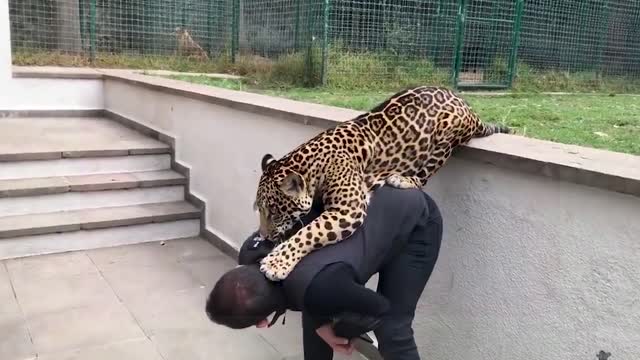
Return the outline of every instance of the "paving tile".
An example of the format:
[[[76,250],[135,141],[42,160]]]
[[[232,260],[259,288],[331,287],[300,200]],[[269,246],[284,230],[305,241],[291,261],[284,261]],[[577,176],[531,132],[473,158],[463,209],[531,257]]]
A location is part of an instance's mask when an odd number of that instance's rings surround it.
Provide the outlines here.
[[[0,262],[0,359],[25,359],[35,354],[35,352],[29,336],[25,320],[21,310],[16,300],[13,292],[9,275],[6,270],[4,262]]]
[[[141,294],[137,298],[128,300],[125,305],[136,319],[147,335],[153,335],[163,331],[188,330],[204,330],[211,329],[214,325],[207,317],[205,311],[206,298],[208,294],[207,289],[198,287],[190,289],[175,291],[168,291],[156,292],[149,295],[145,294]]]
[[[284,325],[282,325],[282,316],[276,324],[270,328],[264,329],[251,328],[251,330],[263,338],[275,348],[280,353],[286,357],[293,356],[304,353],[302,345],[303,341],[302,331],[301,312],[288,311],[286,314],[286,320]]]
[[[165,242],[165,250],[170,253],[179,261],[184,261],[209,258],[210,257],[223,256],[227,256],[206,240],[199,237],[173,240]]]
[[[0,262],[0,318],[4,317],[13,316],[20,313],[19,307],[14,295],[9,275],[6,270],[4,262]]]
[[[213,359],[246,360],[269,360],[282,359],[282,354],[278,353],[274,348],[259,336],[247,330],[225,330],[217,326],[214,330],[206,331],[181,330],[177,331],[167,331],[154,335],[150,338],[156,343],[159,350],[166,360],[209,360]]]
[[[73,308],[62,311],[31,316],[27,319],[33,342],[38,353],[49,353],[101,345],[127,339],[141,338],[145,335],[122,304],[111,305],[109,300],[103,303],[96,302],[89,306],[78,308]]]
[[[7,285],[10,274],[20,302],[25,311],[33,340],[31,344],[23,321],[14,322],[13,328],[22,323],[23,336],[22,341],[11,339],[11,353],[25,353],[20,359],[32,357],[36,350],[40,359],[50,360],[93,359],[143,360],[202,359],[264,359],[301,358],[302,338],[299,313],[288,312],[285,326],[280,323],[269,329],[256,329],[234,330],[214,324],[206,316],[204,307],[210,287],[223,272],[235,266],[235,261],[224,255],[203,238],[166,241],[164,247],[158,242],[6,261],[8,272],[3,273],[0,265],[0,303],[5,298],[14,299],[11,287]],[[112,286],[125,302],[120,304],[110,290]],[[37,301],[43,292],[50,295],[45,304]],[[153,343],[143,337],[145,333],[151,336]],[[98,268],[107,280],[101,279]]]
[[[87,306],[98,303],[105,305],[117,305],[119,301],[105,280],[96,272],[59,276],[48,278],[39,278],[17,277],[13,282],[18,301],[25,315],[29,317],[45,313],[58,312],[68,309]]]
[[[195,288],[203,286],[198,280],[179,264],[175,263],[173,264],[149,265],[144,266],[136,265],[124,265],[118,264],[108,265],[101,267],[102,273],[120,299],[122,299],[126,302],[140,298],[142,296],[150,296],[155,293],[163,293]]]
[[[162,360],[162,359],[153,342],[146,338],[136,339],[115,343],[105,345],[49,354],[39,354],[37,359],[40,360]]]
[[[226,256],[215,247],[202,238],[192,238],[168,240],[163,243],[159,242],[154,242],[125,246],[92,250],[87,251],[87,253],[99,267],[112,264],[131,265],[152,265],[172,263],[194,259],[204,259],[219,256]]]
[[[22,279],[26,280],[45,279],[57,276],[67,276],[80,274],[93,273],[98,271],[89,257],[84,252],[72,252],[68,253],[63,253],[41,256],[29,257],[7,260],[6,263],[7,269],[12,279]]]
[[[0,359],[13,360],[27,359],[33,357],[35,354],[35,349],[30,339],[26,324],[21,315],[9,317],[5,317],[0,313]]]
[[[163,246],[161,242],[150,242],[140,244],[103,248],[95,249],[86,251],[87,255],[91,258],[100,269],[112,268],[117,265],[122,266],[146,266],[153,265],[176,264],[174,256]],[[172,242],[172,240],[164,243],[166,244]]]
[[[202,259],[189,260],[181,261],[180,263],[203,284],[209,289],[211,289],[223,274],[237,266],[237,263],[226,255],[220,255],[218,256],[210,257]]]

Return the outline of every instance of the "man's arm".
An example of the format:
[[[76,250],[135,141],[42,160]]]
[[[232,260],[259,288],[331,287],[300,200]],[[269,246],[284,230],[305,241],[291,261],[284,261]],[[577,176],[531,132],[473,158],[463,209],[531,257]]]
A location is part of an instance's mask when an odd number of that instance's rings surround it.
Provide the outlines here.
[[[239,252],[238,263],[240,265],[245,265],[259,263],[261,259],[268,254],[274,248],[276,244],[271,241],[262,239],[259,234],[259,230],[257,230],[245,240]],[[311,208],[308,214],[302,216],[300,223],[295,225],[291,232],[294,233],[298,230],[312,221],[322,213],[323,209],[322,200],[319,198],[315,198]]]
[[[275,244],[269,240],[265,240],[261,239],[259,235],[259,231],[256,231],[247,238],[242,245],[238,257],[238,265],[244,265],[255,264],[259,262],[261,258],[267,255],[273,248]]]
[[[327,360],[333,358],[333,351],[329,344],[322,339],[316,332],[315,321],[309,313],[303,311],[302,314],[303,340],[304,360]]]

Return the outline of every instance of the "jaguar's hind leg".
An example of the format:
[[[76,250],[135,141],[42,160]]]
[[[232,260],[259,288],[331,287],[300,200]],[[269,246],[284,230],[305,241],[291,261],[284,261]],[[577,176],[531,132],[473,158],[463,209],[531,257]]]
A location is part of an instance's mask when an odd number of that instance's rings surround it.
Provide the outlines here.
[[[418,172],[415,178],[417,183],[421,188],[425,186],[430,178],[438,172],[449,159],[451,157],[452,153],[450,142],[444,142],[437,144],[432,153],[436,155],[430,157],[426,162],[422,170]]]

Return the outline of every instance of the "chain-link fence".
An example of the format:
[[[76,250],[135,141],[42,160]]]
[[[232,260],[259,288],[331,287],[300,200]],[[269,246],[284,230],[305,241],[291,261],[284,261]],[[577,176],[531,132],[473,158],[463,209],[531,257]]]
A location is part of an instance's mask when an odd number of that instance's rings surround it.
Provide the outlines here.
[[[206,65],[230,54],[233,13],[232,1],[151,0],[10,0],[11,37],[14,63],[45,65],[85,65],[135,67],[142,67],[158,65],[181,66],[186,70],[192,65]],[[201,69],[216,69],[209,66],[200,66]]]
[[[506,88],[523,83],[543,90],[570,86],[572,82],[596,88],[602,81],[640,82],[640,1],[614,0],[329,0],[10,0],[12,46],[15,63],[139,67],[167,67],[182,70],[268,72],[272,79],[286,83],[324,84],[340,87],[363,87],[431,83],[468,87]]]

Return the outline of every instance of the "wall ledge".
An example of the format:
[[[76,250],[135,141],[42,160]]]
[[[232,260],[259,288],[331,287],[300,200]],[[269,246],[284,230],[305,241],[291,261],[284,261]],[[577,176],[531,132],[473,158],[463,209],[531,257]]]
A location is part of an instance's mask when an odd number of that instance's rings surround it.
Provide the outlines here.
[[[534,139],[515,135],[497,134],[486,138],[474,139],[455,153],[456,157],[479,161],[499,167],[547,177],[554,179],[636,196],[640,196],[640,156]],[[147,88],[156,91],[190,98],[206,102],[320,127],[327,128],[355,117],[362,112],[335,107],[292,100],[259,94],[230,90],[141,74],[140,71],[103,69],[40,67],[14,67],[14,77],[33,78],[101,79],[122,82]]]
[[[42,66],[13,66],[13,78],[23,78],[46,79],[103,79],[104,77],[102,73],[97,69],[76,67],[64,67]]]

